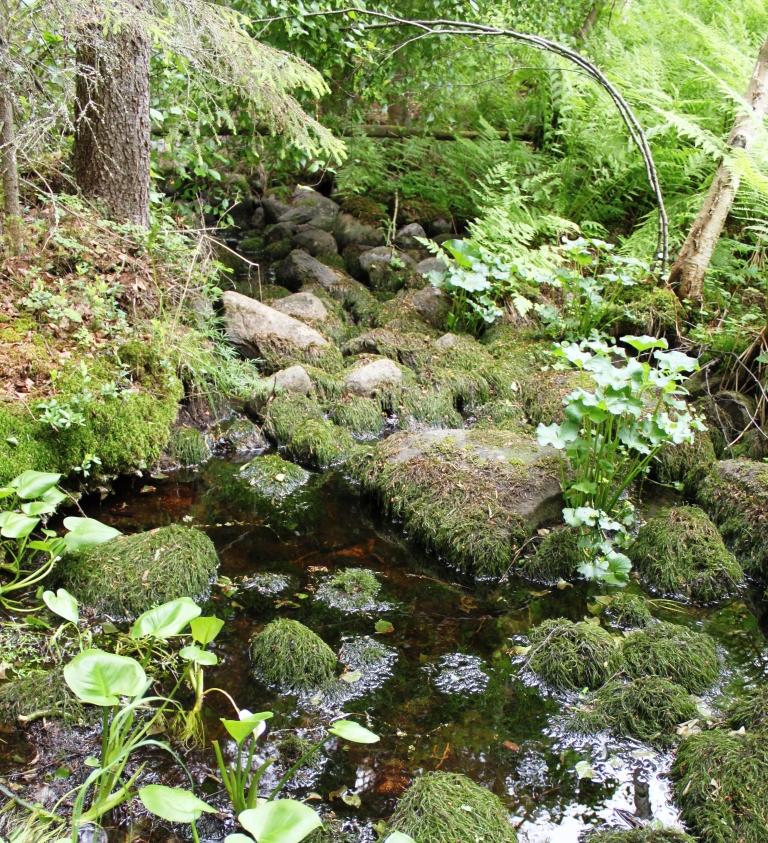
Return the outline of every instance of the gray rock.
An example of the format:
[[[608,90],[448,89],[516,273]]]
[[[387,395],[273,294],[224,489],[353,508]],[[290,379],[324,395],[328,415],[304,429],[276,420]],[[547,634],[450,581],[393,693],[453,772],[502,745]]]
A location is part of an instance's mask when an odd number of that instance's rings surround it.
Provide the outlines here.
[[[428,223],[426,228],[429,235],[434,238],[439,235],[452,234],[454,229],[453,224],[449,219],[439,218]]]
[[[344,274],[322,263],[303,250],[293,249],[277,269],[276,276],[278,281],[290,290],[297,290],[304,284],[315,284],[325,289],[329,289],[339,282],[339,276]]]
[[[407,255],[391,247],[380,246],[361,254],[359,260],[361,269],[372,289],[380,291],[394,292],[405,286],[412,274],[416,263]]]
[[[447,265],[444,259],[440,257],[429,257],[417,263],[415,270],[419,275],[428,276],[432,273],[442,273],[447,269]]]
[[[241,454],[258,452],[266,450],[269,446],[268,440],[258,426],[248,419],[244,418],[236,418],[229,425],[216,442],[216,448],[222,451]]]
[[[263,207],[259,204],[255,209],[250,220],[250,227],[255,230],[258,231],[262,230],[266,224],[266,215]]]
[[[358,243],[351,243],[344,248],[342,254],[346,270],[356,279],[361,281],[368,280],[360,265],[360,256],[370,250],[370,246]]]
[[[283,260],[291,251],[293,247],[291,238],[286,238],[266,245],[262,253],[265,260],[272,262]]]
[[[266,223],[276,223],[283,214],[290,210],[290,205],[274,197],[268,196],[263,198],[261,204],[264,210]]]
[[[299,292],[271,303],[274,309],[303,321],[325,321],[329,315],[327,310],[320,298],[309,292]]]
[[[251,220],[255,210],[258,205],[257,201],[252,197],[248,197],[236,203],[228,210],[228,214],[238,228],[245,229],[251,227]]]
[[[435,347],[443,351],[448,350],[456,346],[460,341],[458,336],[449,332],[438,338],[434,343]]]
[[[315,227],[329,231],[333,228],[334,222],[339,213],[339,206],[332,200],[311,189],[298,187],[293,195],[291,208],[280,216],[280,221],[292,222],[298,224],[311,224]]]
[[[417,238],[426,238],[426,233],[423,227],[417,223],[411,223],[399,229],[396,234],[395,239],[395,245],[402,250],[417,249],[423,248],[421,243],[418,242]]]
[[[290,239],[296,233],[297,227],[294,223],[281,222],[276,224],[268,226],[264,233],[265,240],[269,243],[281,241],[287,238]]]
[[[428,285],[412,294],[411,301],[420,318],[437,329],[443,328],[451,306],[449,298],[444,291],[431,285]]]
[[[319,352],[329,344],[328,340],[319,332],[300,321],[260,302],[233,291],[226,291],[222,297],[224,308],[224,321],[229,339],[240,349],[245,356],[260,357],[278,350],[282,352]]]
[[[344,379],[344,390],[348,393],[365,397],[372,397],[385,388],[399,385],[403,378],[402,370],[391,359],[383,358],[366,363],[350,371]]]
[[[313,389],[313,384],[306,370],[301,365],[294,365],[277,372],[267,380],[272,384],[273,388],[283,390],[292,394],[307,395],[311,393]]]
[[[383,230],[360,222],[357,218],[347,213],[339,213],[334,222],[333,231],[340,249],[343,249],[351,244],[365,245],[372,247],[384,244],[386,237]]]
[[[312,256],[329,255],[335,255],[338,251],[336,241],[331,233],[320,228],[315,228],[310,225],[300,227],[293,237],[294,246],[307,252]]]

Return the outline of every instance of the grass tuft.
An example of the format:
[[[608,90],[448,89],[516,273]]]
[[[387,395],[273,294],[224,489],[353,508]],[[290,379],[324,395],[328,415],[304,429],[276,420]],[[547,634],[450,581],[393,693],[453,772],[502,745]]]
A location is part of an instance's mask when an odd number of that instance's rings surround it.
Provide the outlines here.
[[[28,721],[41,718],[61,718],[71,722],[85,722],[86,717],[84,708],[74,696],[66,684],[61,669],[56,668],[46,671],[38,670],[0,685],[0,722],[13,723],[19,718]]]
[[[542,540],[533,554],[520,560],[515,570],[523,577],[535,582],[548,583],[554,583],[561,579],[572,580],[577,577],[577,569],[579,562],[578,537],[576,532],[567,528],[550,531]]]
[[[563,618],[547,620],[531,630],[530,635],[531,646],[527,659],[527,667],[554,687],[563,690],[596,689],[609,678],[609,664],[616,649],[616,644],[612,635],[596,624],[584,621],[576,623]]]
[[[645,827],[627,830],[606,830],[588,837],[586,843],[697,843],[692,837],[684,832],[668,828]]]
[[[238,476],[247,483],[258,494],[268,499],[283,499],[307,483],[310,475],[307,471],[291,462],[285,460],[275,454],[256,457],[241,467]]]
[[[724,708],[724,712],[727,722],[733,729],[760,730],[768,730],[768,686],[760,685],[752,688],[746,689],[727,703]]]
[[[622,628],[643,628],[649,626],[653,621],[653,617],[645,599],[638,595],[624,592],[620,592],[611,596],[602,610],[602,614],[613,624]]]
[[[268,685],[274,685],[287,690],[306,690],[321,687],[334,678],[337,661],[336,656],[329,646],[315,633],[300,622],[290,619],[278,619],[271,622],[252,639],[250,648],[252,661],[257,676]]]

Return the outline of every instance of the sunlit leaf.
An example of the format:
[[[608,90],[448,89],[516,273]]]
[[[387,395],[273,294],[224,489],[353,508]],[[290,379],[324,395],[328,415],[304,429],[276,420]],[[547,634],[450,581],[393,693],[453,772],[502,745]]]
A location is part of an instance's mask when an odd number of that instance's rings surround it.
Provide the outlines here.
[[[138,794],[146,809],[157,816],[170,822],[189,824],[197,820],[204,813],[216,813],[216,809],[212,807],[187,790],[155,784],[151,784],[140,788]]]
[[[77,552],[109,541],[122,534],[116,528],[106,525],[95,519],[71,516],[64,519],[63,524],[69,532],[63,537],[67,548],[71,552]]]
[[[191,633],[194,640],[203,646],[205,646],[215,640],[224,625],[224,621],[214,616],[203,616],[193,618],[190,622]]]
[[[43,472],[28,470],[17,476],[10,484],[14,489],[19,498],[26,500],[39,498],[58,483],[62,476],[61,474]]]
[[[165,639],[180,634],[192,620],[200,615],[201,609],[190,597],[181,597],[158,606],[143,613],[135,621],[130,632],[131,638],[136,639],[146,637]]]
[[[112,706],[118,703],[121,696],[134,697],[142,693],[147,685],[147,677],[141,665],[132,658],[111,653],[96,649],[86,649],[76,656],[64,667],[63,674],[68,686],[82,702],[98,706]]]
[[[380,740],[379,736],[362,726],[353,721],[345,720],[340,720],[333,723],[329,729],[329,733],[348,741],[356,743],[368,744],[377,742]]]
[[[313,831],[322,825],[320,818],[316,812],[304,803],[290,799],[281,799],[263,803],[255,808],[241,812],[238,817],[239,822],[255,839],[259,843],[299,843]]]
[[[55,594],[49,590],[44,591],[42,597],[45,604],[53,613],[58,615],[71,623],[77,624],[79,620],[79,615],[78,602],[75,597],[63,588],[59,588]]]

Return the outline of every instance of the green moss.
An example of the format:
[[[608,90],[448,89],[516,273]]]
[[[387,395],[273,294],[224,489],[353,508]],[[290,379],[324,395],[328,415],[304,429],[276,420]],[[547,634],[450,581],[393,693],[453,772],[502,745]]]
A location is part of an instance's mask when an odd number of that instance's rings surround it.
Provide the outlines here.
[[[724,714],[729,725],[732,729],[761,730],[768,730],[768,685],[759,685],[752,688],[746,689],[728,701],[724,708]]]
[[[695,719],[699,714],[696,703],[686,689],[664,678],[651,676],[633,680],[626,683],[616,680],[609,681],[597,691],[587,705],[575,714],[572,725],[580,731],[598,731],[606,729],[621,737],[631,737],[659,746],[671,745],[677,740],[676,729],[679,724]]]
[[[734,556],[727,550],[717,529],[704,511],[694,506],[668,508],[648,520],[640,529],[628,552],[630,559],[648,585],[661,593],[672,596],[682,595],[704,603],[723,599],[735,591],[743,579],[743,571]]]
[[[84,708],[73,695],[65,683],[61,669],[55,668],[51,670],[31,672],[25,676],[0,684],[0,722],[12,723],[20,718],[24,721],[29,721],[43,717],[56,717],[75,722],[84,722],[86,717]]]
[[[525,414],[519,402],[508,399],[495,399],[478,408],[475,414],[477,427],[481,429],[499,429],[515,431],[521,431],[526,427]]]
[[[765,843],[768,826],[768,743],[764,734],[759,733],[742,735],[716,730],[692,735],[681,743],[672,767],[676,795],[685,823],[706,843]]]
[[[48,655],[49,637],[39,630],[36,631],[20,622],[9,621],[0,623],[0,662],[4,667],[6,675],[11,672],[17,677],[38,669]]]
[[[711,470],[716,461],[715,451],[710,434],[706,431],[698,431],[692,444],[685,443],[677,445],[670,443],[661,450],[651,466],[653,476],[660,482],[666,484],[681,484],[685,494],[691,498],[695,495],[702,481]]]
[[[154,606],[182,596],[198,599],[206,594],[218,565],[218,558],[214,545],[204,532],[177,524],[145,532],[120,537],[76,555],[65,556],[59,564],[60,582],[84,604],[100,613],[118,617],[133,617]]]
[[[284,447],[289,455],[299,461],[318,468],[326,468],[347,458],[354,449],[355,444],[350,432],[325,419],[319,404],[303,396],[292,395],[276,396],[267,406],[265,421],[265,430],[280,446]]]
[[[349,599],[356,603],[365,604],[370,602],[376,598],[381,589],[381,585],[374,573],[368,569],[356,568],[346,568],[334,574],[328,583],[329,587],[343,594]]]
[[[613,636],[597,624],[584,621],[576,623],[563,618],[546,620],[530,631],[530,648],[527,659],[527,667],[548,683],[561,690],[579,690],[583,688],[595,689],[604,683],[610,675],[609,664],[617,648]]]
[[[411,385],[403,390],[394,410],[399,420],[399,426],[406,429],[416,426],[423,426],[431,428],[457,428],[462,426],[463,420],[460,413],[456,410],[452,397],[446,393],[434,388],[424,388],[417,385]]]
[[[284,498],[306,484],[309,478],[309,473],[299,466],[285,460],[274,454],[256,457],[241,467],[238,476],[248,484],[259,495],[271,500]]]
[[[211,448],[208,440],[204,434],[196,428],[184,427],[174,429],[166,449],[167,456],[171,462],[187,467],[200,465],[208,460],[211,455]]]
[[[308,364],[327,373],[337,373],[342,371],[344,367],[344,361],[340,350],[336,345],[329,343],[325,345],[311,345],[306,349],[302,350],[295,347],[286,348],[282,346],[277,346],[270,348],[261,343],[259,349],[266,370],[271,373],[296,364]]]
[[[503,804],[495,794],[463,775],[443,772],[429,772],[417,778],[398,802],[388,827],[407,834],[420,843],[470,843],[475,840],[487,843],[515,843],[517,836],[509,821],[508,813]]]
[[[304,690],[321,687],[334,678],[337,657],[326,643],[310,629],[297,621],[289,619],[279,619],[271,622],[251,640],[250,650],[254,669],[258,677],[267,684],[278,686],[285,689]]]
[[[539,544],[534,554],[520,560],[515,570],[523,577],[537,582],[550,583],[556,582],[561,579],[572,580],[577,576],[577,569],[579,561],[578,534],[573,530],[565,528],[553,530],[547,534]]]
[[[659,676],[680,684],[692,693],[703,693],[717,681],[720,671],[719,660],[714,640],[708,635],[694,631],[682,626],[665,622],[657,622],[643,629],[631,632],[625,638],[621,649],[614,658],[612,666],[634,680],[650,676]]]
[[[568,370],[538,370],[534,369],[527,370],[520,380],[520,399],[530,423],[534,425],[542,424],[561,423],[564,419],[564,398],[576,388],[591,389],[594,385],[590,375],[584,372]]]
[[[586,843],[696,843],[695,839],[683,832],[667,828],[645,827],[628,830],[606,830],[590,836]]]
[[[368,438],[375,438],[382,433],[384,425],[384,416],[379,402],[370,398],[354,396],[348,396],[333,405],[330,412],[331,419],[337,424],[359,437]]]
[[[680,301],[674,291],[667,287],[656,286],[648,288],[628,288],[628,295],[632,297],[625,305],[623,316],[619,321],[617,335],[630,333],[657,336],[668,336],[674,333],[683,311]]]
[[[638,595],[621,591],[607,598],[601,613],[612,623],[622,628],[643,628],[653,623],[653,617],[645,599]]]

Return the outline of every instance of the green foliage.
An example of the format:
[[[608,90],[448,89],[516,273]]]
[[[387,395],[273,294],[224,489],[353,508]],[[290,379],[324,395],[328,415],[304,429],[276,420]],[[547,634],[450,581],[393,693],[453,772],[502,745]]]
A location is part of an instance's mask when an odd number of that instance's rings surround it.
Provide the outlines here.
[[[690,506],[667,509],[654,516],[641,527],[634,542],[628,550],[629,556],[643,578],[651,587],[664,594],[674,596],[683,595],[704,603],[721,600],[734,592],[743,579],[743,572],[735,557],[725,547],[716,527],[701,509]]]
[[[682,817],[695,834],[709,843],[762,843],[768,823],[768,748],[763,734],[751,733],[743,735],[714,730],[692,735],[684,740],[678,750],[672,769],[676,797],[681,808]]]
[[[251,656],[256,674],[265,683],[287,689],[304,690],[320,688],[334,677],[337,659],[332,650],[311,630],[299,622],[289,619],[278,619],[271,622],[251,640]]]
[[[198,466],[208,460],[211,454],[211,447],[204,434],[196,428],[182,427],[173,430],[166,450],[169,460],[184,467]]]
[[[350,396],[336,402],[331,408],[330,416],[334,422],[360,438],[374,438],[380,435],[384,426],[384,419],[380,403],[370,398],[354,396]]]
[[[768,688],[764,685],[758,685],[743,690],[728,700],[724,708],[724,712],[728,725],[735,730],[742,729],[759,731],[768,728]]]
[[[653,617],[646,601],[642,596],[625,592],[619,592],[608,597],[598,598],[603,606],[601,614],[608,618],[610,622],[622,628],[645,628],[653,622]]]
[[[687,392],[682,384],[689,372],[698,366],[697,361],[677,351],[667,351],[666,339],[626,336],[621,339],[641,355],[652,350],[656,367],[638,357],[629,358],[624,349],[595,341],[556,345],[556,356],[567,365],[590,374],[594,383],[594,391],[578,388],[565,398],[565,419],[561,424],[539,425],[537,429],[538,442],[564,451],[570,466],[570,473],[563,481],[566,506],[562,515],[569,526],[579,529],[582,560],[579,570],[586,577],[620,585],[626,583],[631,563],[616,547],[625,547],[628,542],[627,527],[634,523],[634,513],[624,494],[635,481],[644,477],[654,457],[665,445],[692,442],[695,430],[704,426],[681,398]]]
[[[642,629],[631,632],[624,638],[621,649],[614,655],[613,668],[632,679],[640,679],[651,676],[665,678],[682,686],[692,693],[703,693],[716,682],[720,674],[720,662],[715,642],[709,635],[667,622],[656,622]]]
[[[350,611],[365,609],[373,604],[381,589],[381,584],[374,573],[368,569],[358,568],[345,568],[335,573],[321,588],[318,593],[318,597],[324,597],[334,607]]]
[[[283,459],[275,453],[256,457],[241,467],[238,474],[238,478],[247,483],[257,495],[265,497],[271,500],[281,500],[306,484],[309,478],[309,473],[300,467]]]
[[[589,843],[695,843],[694,838],[683,832],[674,829],[651,826],[627,830],[609,830],[600,832],[588,838]]]
[[[563,618],[546,620],[530,631],[530,649],[527,656],[527,667],[547,682],[561,690],[580,690],[584,688],[594,689],[603,684],[610,675],[609,664],[616,650],[616,643],[612,635],[597,624],[584,621],[576,623]]]
[[[418,841],[429,841],[433,843],[453,843],[457,841],[485,841],[489,843],[515,843],[517,836],[509,821],[508,813],[503,804],[496,795],[460,773],[428,772],[416,779],[398,802],[388,826],[391,830],[403,832]]]
[[[218,565],[218,556],[211,540],[201,531],[177,524],[145,532],[121,537],[82,553],[65,557],[61,564],[60,575],[62,582],[82,603],[98,612],[119,617],[135,617],[153,606],[184,595],[194,599],[206,594]],[[120,589],[115,589],[115,583],[120,583]]]
[[[553,530],[545,536],[537,547],[535,553],[520,560],[516,568],[517,572],[522,576],[537,582],[552,583],[562,580],[570,580],[575,578],[580,558],[578,543],[578,534],[573,530],[566,528]]]

